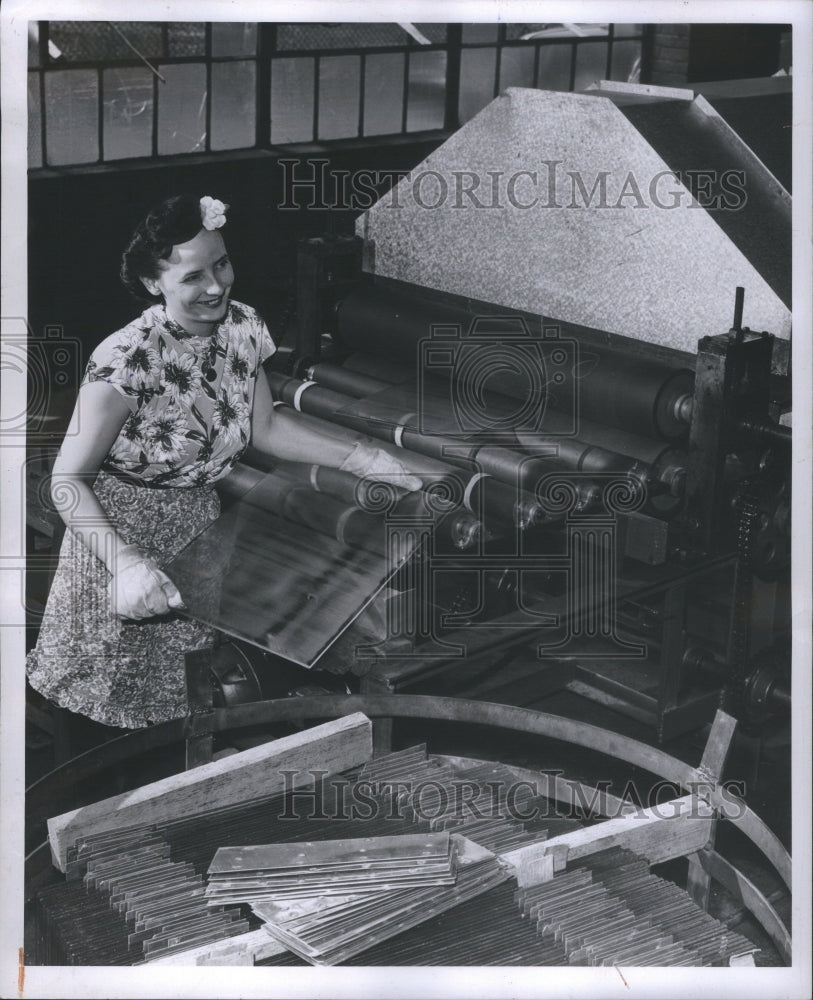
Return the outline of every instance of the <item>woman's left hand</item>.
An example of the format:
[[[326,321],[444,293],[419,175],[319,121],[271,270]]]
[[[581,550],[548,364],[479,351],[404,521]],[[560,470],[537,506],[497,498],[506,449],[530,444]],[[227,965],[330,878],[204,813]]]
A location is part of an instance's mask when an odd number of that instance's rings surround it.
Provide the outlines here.
[[[115,614],[120,618],[137,621],[167,614],[170,610],[186,608],[183,600],[174,583],[158,566],[155,561],[141,553],[136,546],[128,545],[119,550],[110,587]]]
[[[386,482],[406,491],[414,491],[420,489],[423,483],[421,478],[413,473],[405,464],[380,447],[359,442],[341,465],[339,469],[352,473],[358,477]]]

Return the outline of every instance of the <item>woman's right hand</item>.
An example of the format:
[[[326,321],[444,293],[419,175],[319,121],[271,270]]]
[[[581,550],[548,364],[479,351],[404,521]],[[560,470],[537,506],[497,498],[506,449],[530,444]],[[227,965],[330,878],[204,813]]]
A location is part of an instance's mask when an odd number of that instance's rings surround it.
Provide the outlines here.
[[[413,473],[401,460],[375,444],[359,441],[339,467],[343,471],[347,471],[362,479],[367,479],[390,483],[398,488],[410,492],[420,489],[422,485],[421,477]]]
[[[134,546],[126,546],[118,552],[113,578],[110,585],[114,612],[119,618],[138,620],[164,615],[172,609],[186,607],[179,592],[168,576],[162,572],[154,560],[144,555]]]

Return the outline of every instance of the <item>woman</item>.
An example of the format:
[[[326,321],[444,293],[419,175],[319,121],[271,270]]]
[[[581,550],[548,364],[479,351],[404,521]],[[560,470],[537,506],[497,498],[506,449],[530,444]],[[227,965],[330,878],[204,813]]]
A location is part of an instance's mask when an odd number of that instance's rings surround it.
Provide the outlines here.
[[[57,704],[107,725],[134,728],[187,714],[184,653],[213,644],[213,629],[175,614],[184,607],[182,595],[161,568],[219,515],[219,503],[212,484],[227,474],[248,444],[281,459],[316,462],[416,489],[421,483],[395,458],[366,440],[351,447],[343,438],[315,434],[275,406],[260,365],[276,350],[267,329],[253,309],[229,298],[235,275],[222,236],[227,206],[215,199],[184,196],[169,198],[142,220],[122,258],[121,277],[128,289],[154,303],[136,320],[101,343],[91,356],[66,436],[52,471],[52,497],[67,527],[36,648],[27,657],[30,685]]]

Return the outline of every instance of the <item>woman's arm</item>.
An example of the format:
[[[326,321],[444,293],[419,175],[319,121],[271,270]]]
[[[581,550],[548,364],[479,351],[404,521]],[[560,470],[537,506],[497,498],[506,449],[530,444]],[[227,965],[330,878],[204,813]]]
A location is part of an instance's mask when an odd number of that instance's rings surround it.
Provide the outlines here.
[[[69,528],[112,572],[125,543],[116,532],[92,490],[93,483],[106,457],[131,411],[124,397],[111,386],[103,381],[96,381],[81,386],[69,426],[53,468],[51,484],[52,502]]]
[[[388,480],[409,491],[420,488],[422,480],[403,464],[400,458],[391,454],[386,445],[371,438],[357,438],[325,422],[324,430],[315,431],[304,422],[295,418],[287,408],[274,408],[270,388],[262,369],[256,379],[251,425],[251,445],[258,449],[280,459],[346,469],[357,475]]]
[[[103,462],[131,411],[123,397],[107,383],[98,381],[81,386],[69,427],[53,468],[51,486],[52,500],[67,526],[98,559],[102,561],[113,576],[112,592],[115,612],[119,617],[137,620],[167,613],[171,607],[184,607],[177,588],[152,559],[145,556],[136,546],[126,543],[115,530],[93,491],[92,487]]]

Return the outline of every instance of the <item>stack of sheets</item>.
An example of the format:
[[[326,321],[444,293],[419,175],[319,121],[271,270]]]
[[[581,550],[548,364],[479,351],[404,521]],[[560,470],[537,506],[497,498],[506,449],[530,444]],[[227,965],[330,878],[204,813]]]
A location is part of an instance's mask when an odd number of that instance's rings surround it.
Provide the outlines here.
[[[444,833],[424,834],[222,848],[217,851],[208,871],[209,881],[206,893],[210,903],[241,902],[281,897],[288,898],[316,895],[340,895],[452,884],[455,880],[455,863],[451,835]]]
[[[271,936],[311,964],[333,965],[490,889],[508,878],[493,853],[459,835],[445,832],[377,838],[220,849],[210,865],[207,897],[210,903],[249,902]]]
[[[98,910],[106,903],[109,910],[96,923],[97,940],[123,941],[122,929],[126,932],[127,953],[135,965],[135,953],[140,952],[146,960],[166,956],[201,944],[246,932],[249,926],[239,909],[210,904],[205,897],[204,880],[191,863],[171,861],[169,845],[154,826],[140,826],[81,837],[67,852],[67,870],[70,881],[82,879],[90,901],[97,895]],[[82,918],[75,912],[72,918],[77,922]]]

